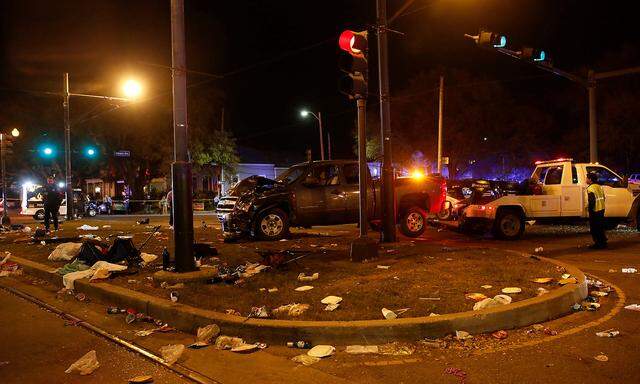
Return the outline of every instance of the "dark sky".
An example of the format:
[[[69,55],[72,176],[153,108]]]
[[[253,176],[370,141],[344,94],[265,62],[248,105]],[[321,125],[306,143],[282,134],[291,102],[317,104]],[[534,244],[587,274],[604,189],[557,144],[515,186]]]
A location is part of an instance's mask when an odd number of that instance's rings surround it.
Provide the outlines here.
[[[226,109],[227,125],[243,146],[273,149],[298,156],[311,144],[317,154],[317,129],[313,120],[302,121],[298,113],[302,106],[324,112],[326,128],[332,131],[336,156],[352,156],[353,105],[338,93],[337,36],[344,28],[362,29],[375,21],[375,0],[317,1],[267,0],[261,1],[232,1],[186,0],[187,64],[190,69],[219,74],[230,74],[223,80],[210,81],[200,87],[220,87],[227,95]],[[67,0],[61,1],[5,0],[0,3],[0,97],[4,105],[16,89],[59,91],[61,84],[61,73],[69,71],[73,91],[117,94],[117,86],[123,77],[134,75],[145,80],[148,95],[170,90],[170,75],[167,70],[145,64],[170,65],[170,29],[169,0]],[[545,48],[551,52],[556,66],[576,71],[597,64],[607,53],[615,52],[625,45],[639,46],[640,42],[636,13],[631,1],[559,0],[416,0],[410,9],[391,26],[406,35],[390,35],[390,70],[392,92],[404,86],[412,75],[438,67],[465,69],[493,79],[506,79],[538,75],[539,70],[498,55],[478,49],[462,35],[485,27],[506,33],[515,41]],[[571,87],[566,80],[554,79],[526,85],[534,92],[548,86]],[[393,14],[405,0],[389,0],[389,14]],[[208,78],[190,74],[189,83],[197,83]],[[635,62],[620,62],[621,66],[639,64]],[[38,102],[34,98],[34,113]]]

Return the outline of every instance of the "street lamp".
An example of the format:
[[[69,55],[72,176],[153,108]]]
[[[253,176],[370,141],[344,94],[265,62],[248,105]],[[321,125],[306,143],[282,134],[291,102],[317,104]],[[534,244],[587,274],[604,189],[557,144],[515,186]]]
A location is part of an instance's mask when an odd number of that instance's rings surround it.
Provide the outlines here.
[[[324,153],[324,147],[323,132],[322,121],[321,112],[317,112],[317,114],[308,110],[304,109],[300,111],[300,113],[301,117],[305,118],[311,115],[318,121],[319,129],[320,148],[321,160],[325,160]]]
[[[69,88],[69,74],[64,72],[63,79],[63,100],[65,139],[66,196],[68,202],[67,207],[66,220],[73,220],[73,190],[71,166],[71,154],[70,141],[71,132],[69,112],[69,100],[71,96],[77,97],[96,98],[111,101],[118,101],[129,102],[134,100],[142,94],[142,86],[136,80],[128,80],[123,83],[123,92],[126,97],[117,97],[98,95],[74,93],[70,93]],[[53,150],[48,148],[49,152],[47,154],[47,148],[44,148],[45,155],[49,156],[53,154]],[[94,149],[93,154],[87,153],[87,155],[92,156],[96,154]]]
[[[5,134],[0,132],[0,157],[1,169],[2,187],[3,185],[2,194],[2,204],[3,212],[0,221],[0,225],[10,225],[10,218],[8,214],[8,210],[6,194],[5,164],[4,153],[5,153],[4,146]],[[20,133],[18,129],[14,128],[11,132],[11,137],[18,137]]]

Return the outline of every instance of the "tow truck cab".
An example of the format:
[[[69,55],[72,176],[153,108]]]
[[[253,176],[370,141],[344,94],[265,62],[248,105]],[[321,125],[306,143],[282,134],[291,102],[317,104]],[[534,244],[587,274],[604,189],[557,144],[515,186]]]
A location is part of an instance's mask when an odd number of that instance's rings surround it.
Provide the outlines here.
[[[541,185],[542,194],[508,194],[486,204],[469,206],[464,212],[461,224],[472,225],[479,224],[490,227],[496,236],[505,239],[518,239],[524,231],[525,221],[533,220],[546,223],[555,223],[588,218],[586,183],[587,174],[595,173],[605,192],[606,206],[605,215],[609,228],[625,221],[631,221],[638,225],[638,207],[640,201],[628,188],[628,183],[620,176],[605,166],[597,163],[574,163],[572,159],[557,159],[559,160],[537,162],[536,167],[530,178]]]

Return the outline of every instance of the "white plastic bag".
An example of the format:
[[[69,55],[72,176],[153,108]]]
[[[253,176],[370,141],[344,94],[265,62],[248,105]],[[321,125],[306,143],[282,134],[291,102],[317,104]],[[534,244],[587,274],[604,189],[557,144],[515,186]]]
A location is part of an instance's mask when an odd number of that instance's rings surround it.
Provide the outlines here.
[[[185,346],[182,344],[178,344],[174,345],[169,345],[161,347],[160,350],[161,355],[167,364],[171,365],[175,363],[181,356],[185,349]]]
[[[97,359],[96,350],[91,350],[75,362],[69,366],[65,373],[71,373],[77,371],[82,375],[88,375],[97,369],[100,365]]]
[[[220,327],[215,324],[211,324],[197,329],[196,342],[201,342],[210,343],[212,339],[220,334]]]
[[[48,260],[57,261],[68,261],[72,260],[77,257],[81,249],[82,243],[75,243],[69,242],[67,243],[63,243],[58,245],[51,253],[48,258]]]

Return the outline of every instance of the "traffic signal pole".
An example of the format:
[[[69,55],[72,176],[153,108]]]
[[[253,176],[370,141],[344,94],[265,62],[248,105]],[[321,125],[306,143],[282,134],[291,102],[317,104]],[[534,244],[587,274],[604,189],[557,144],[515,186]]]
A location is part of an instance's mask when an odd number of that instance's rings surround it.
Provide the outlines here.
[[[188,152],[188,131],[187,108],[185,36],[184,29],[184,0],[171,0],[171,23],[172,57],[173,109],[174,141],[174,162],[172,166],[172,187],[174,227],[173,235],[175,248],[174,252],[176,272],[188,272],[196,269],[193,253],[193,239],[194,235],[193,226],[192,195],[192,172]]]
[[[71,168],[71,149],[70,138],[71,134],[70,121],[70,109],[69,100],[70,96],[69,87],[69,74],[64,72],[63,79],[63,102],[64,118],[65,140],[65,178],[66,200],[66,217],[67,221],[73,220],[74,208],[73,190]]]
[[[378,48],[379,82],[381,141],[383,152],[381,201],[382,199],[382,225],[383,231],[382,242],[397,242],[396,225],[395,198],[394,183],[394,174],[392,160],[389,89],[388,68],[387,15],[387,7],[386,0],[377,0]]]
[[[443,123],[444,93],[444,76],[441,75],[439,81],[439,88],[438,111],[438,127],[437,150],[437,173],[442,174],[442,151],[443,129]]]

